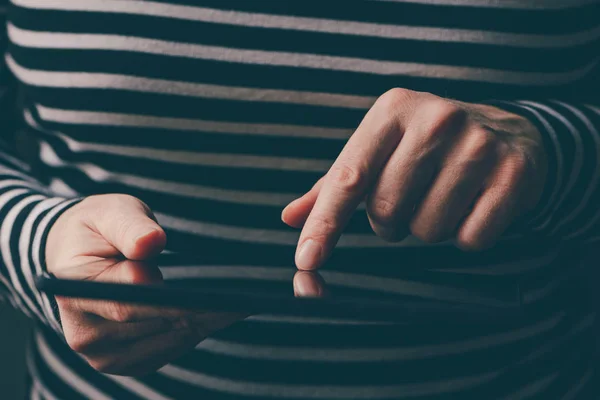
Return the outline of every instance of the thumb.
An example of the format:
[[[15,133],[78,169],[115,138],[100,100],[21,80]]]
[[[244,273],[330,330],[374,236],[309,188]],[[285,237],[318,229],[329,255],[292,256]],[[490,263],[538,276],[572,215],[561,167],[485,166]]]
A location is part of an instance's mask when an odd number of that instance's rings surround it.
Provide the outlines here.
[[[100,235],[128,259],[133,260],[144,260],[160,254],[166,245],[166,234],[155,220],[153,215],[147,206],[139,200],[133,197],[119,195],[111,199],[101,213],[94,223]]]
[[[293,201],[286,206],[282,212],[282,216],[281,217],[283,222],[288,225],[295,228],[301,228],[305,223],[317,200],[324,178],[323,176],[309,191],[301,197]]]

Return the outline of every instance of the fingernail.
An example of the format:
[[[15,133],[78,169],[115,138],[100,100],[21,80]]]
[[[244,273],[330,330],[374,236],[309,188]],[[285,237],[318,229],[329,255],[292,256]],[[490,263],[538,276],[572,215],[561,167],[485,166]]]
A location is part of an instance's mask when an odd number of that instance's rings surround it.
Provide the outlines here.
[[[322,254],[322,248],[320,244],[311,239],[304,242],[298,250],[296,257],[296,264],[299,269],[305,270],[309,270],[318,267],[321,260]]]
[[[133,242],[136,243],[140,240],[148,236],[156,231],[158,232],[159,230],[152,226],[153,227],[144,227],[139,229],[137,233],[134,237]]]
[[[319,296],[320,292],[319,288],[315,279],[308,275],[311,273],[299,273],[294,280],[294,290],[296,295],[302,297],[312,297]]]

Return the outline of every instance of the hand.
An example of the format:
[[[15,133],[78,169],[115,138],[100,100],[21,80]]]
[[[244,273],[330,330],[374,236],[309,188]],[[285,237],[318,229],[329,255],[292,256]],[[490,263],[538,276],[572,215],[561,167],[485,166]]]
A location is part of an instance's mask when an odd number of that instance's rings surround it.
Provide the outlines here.
[[[380,97],[369,111],[328,172],[308,193],[288,205],[282,215],[283,222],[295,227],[303,227],[296,252],[296,264],[301,269],[313,269],[321,265],[333,249],[350,217],[361,201],[366,199],[367,213],[374,232],[385,240],[398,241],[410,233],[423,241],[430,243],[454,239],[459,247],[466,250],[484,249],[494,244],[515,217],[531,210],[539,202],[545,179],[547,166],[540,133],[524,118],[491,106],[465,103],[444,99],[431,94],[394,88]]]
[[[56,296],[65,338],[70,347],[85,358],[92,367],[101,372],[122,375],[137,375],[152,372],[191,349],[209,334],[238,320],[239,315],[202,313],[170,309],[163,309],[106,301],[65,298]],[[59,278],[134,284],[159,284],[163,281],[160,271],[150,260],[164,249],[167,237],[146,205],[132,197],[124,195],[103,195],[88,197],[62,214],[50,230],[46,247],[47,270]]]

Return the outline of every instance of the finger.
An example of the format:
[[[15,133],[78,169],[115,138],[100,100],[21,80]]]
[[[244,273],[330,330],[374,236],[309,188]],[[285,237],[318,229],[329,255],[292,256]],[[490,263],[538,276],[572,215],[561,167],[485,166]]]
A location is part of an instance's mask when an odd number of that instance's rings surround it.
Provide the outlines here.
[[[180,357],[194,348],[197,343],[203,339],[192,332],[187,330],[174,330],[128,343],[117,348],[96,354],[83,354],[84,357],[93,368],[103,373],[116,375],[139,376],[154,372],[167,363]]]
[[[120,323],[106,320],[98,316],[89,314],[81,313],[77,314],[66,311],[61,313],[65,316],[63,326],[65,337],[70,347],[75,351],[79,353],[90,353],[114,349],[115,345],[119,343],[150,336],[169,331],[173,329],[173,322],[165,318],[159,318],[136,322],[130,322]]]
[[[140,201],[130,196],[111,196],[105,206],[93,211],[88,224],[127,258],[133,260],[143,260],[158,255],[164,248],[166,244],[166,235],[162,228],[158,225],[148,207]]]
[[[408,108],[409,99],[407,95],[408,91],[402,91],[382,96],[369,111],[326,175],[316,202],[307,219],[301,233],[296,254],[296,264],[299,269],[308,270],[316,268],[327,258],[352,214],[364,197],[368,188],[374,181],[381,168],[398,144],[404,129],[404,119],[402,115]]]
[[[316,201],[324,180],[324,178],[320,178],[310,191],[305,194],[301,197],[293,201],[286,206],[282,212],[282,221],[288,225],[295,228],[302,228]]]
[[[392,241],[399,241],[409,234],[409,224],[416,206],[426,193],[441,162],[442,158],[456,134],[462,130],[465,114],[461,108],[445,100],[434,98],[429,101],[421,103],[412,116],[402,140],[380,173],[378,181],[367,200],[367,210],[372,229],[382,238]]]
[[[411,231],[413,235],[429,243],[434,243],[449,239],[455,235],[458,225],[467,214],[469,208],[482,189],[486,179],[491,172],[496,161],[496,144],[494,138],[489,133],[469,131],[459,143],[452,149],[434,182],[416,211],[411,223]]]
[[[326,284],[322,277],[316,271],[297,271],[293,279],[294,293],[296,297],[324,297],[326,293]]]
[[[514,217],[518,212],[518,207],[522,199],[520,195],[526,182],[524,174],[525,162],[509,158],[502,162],[494,173],[492,178],[475,205],[472,211],[464,221],[458,232],[456,240],[459,247],[465,250],[481,250],[492,246],[511,223]]]
[[[75,312],[93,314],[108,320],[118,322],[130,322],[156,318],[176,318],[189,311],[169,308],[161,308],[114,301],[76,298],[69,298],[57,296],[57,301],[61,309],[69,310]],[[162,274],[155,263],[147,261],[143,262],[127,260],[102,260],[74,268],[69,268],[71,272],[83,271],[88,278],[100,282],[106,282],[123,284],[150,285],[162,285]]]
[[[211,334],[232,324],[240,319],[240,315],[231,313],[188,313],[185,318],[178,321],[178,325],[171,331],[139,340],[135,340],[115,345],[112,349],[96,354],[88,354],[88,361],[96,367],[100,367],[103,372],[121,375],[138,375],[155,371],[165,364],[181,356],[191,349],[202,340]]]

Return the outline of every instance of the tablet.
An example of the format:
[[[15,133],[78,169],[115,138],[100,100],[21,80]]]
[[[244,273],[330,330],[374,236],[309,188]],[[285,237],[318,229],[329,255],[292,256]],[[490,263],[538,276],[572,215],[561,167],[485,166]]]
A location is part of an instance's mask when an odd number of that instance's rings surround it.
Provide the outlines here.
[[[518,285],[511,283],[496,283],[478,293],[460,287],[459,283],[451,282],[445,286],[432,286],[424,282],[426,277],[414,272],[403,279],[346,273],[342,271],[298,272],[294,266],[282,267],[205,265],[192,259],[184,262],[179,262],[162,265],[161,270],[165,280],[160,285],[140,285],[108,283],[88,280],[62,279],[47,275],[38,278],[36,284],[39,290],[48,294],[58,296],[116,301],[163,307],[171,307],[210,312],[237,312],[249,315],[259,314],[332,319],[348,319],[365,321],[458,323],[503,323],[525,318]],[[303,295],[294,290],[294,280],[310,281],[319,288],[308,295]]]

